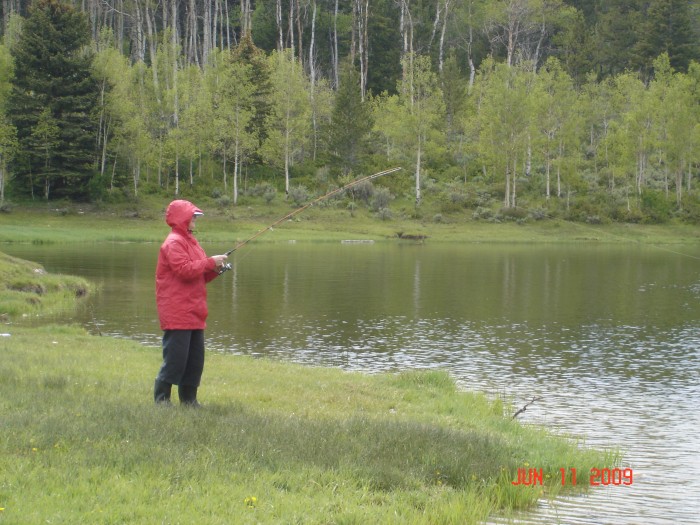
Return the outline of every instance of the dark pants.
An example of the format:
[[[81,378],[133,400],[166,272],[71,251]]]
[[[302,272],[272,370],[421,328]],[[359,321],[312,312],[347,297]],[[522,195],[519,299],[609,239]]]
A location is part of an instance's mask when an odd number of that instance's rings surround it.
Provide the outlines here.
[[[165,330],[163,337],[163,363],[156,379],[165,383],[186,386],[199,387],[204,365],[204,330]]]

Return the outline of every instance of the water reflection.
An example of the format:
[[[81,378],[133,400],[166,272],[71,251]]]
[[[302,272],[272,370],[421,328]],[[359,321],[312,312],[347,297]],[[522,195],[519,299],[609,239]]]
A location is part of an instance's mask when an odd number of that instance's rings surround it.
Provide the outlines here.
[[[521,416],[522,421],[542,423],[567,435],[583,436],[589,445],[622,448],[627,466],[634,468],[635,480],[632,487],[600,488],[582,496],[541,503],[539,509],[520,518],[523,523],[642,524],[700,523],[698,404],[700,400],[700,323],[699,319],[700,279],[696,260],[650,248],[614,246],[504,246],[324,245],[299,243],[292,245],[260,245],[235,255],[233,270],[209,287],[210,313],[207,344],[210,349],[369,372],[415,368],[441,368],[450,370],[462,387],[512,397],[516,407],[535,396],[543,396]],[[103,245],[99,246],[5,246],[2,251],[43,263],[49,270],[80,274],[100,282],[103,291],[75,319],[106,334],[131,337],[157,348],[160,338],[153,296],[153,277],[158,245]],[[227,247],[205,246],[211,253]]]

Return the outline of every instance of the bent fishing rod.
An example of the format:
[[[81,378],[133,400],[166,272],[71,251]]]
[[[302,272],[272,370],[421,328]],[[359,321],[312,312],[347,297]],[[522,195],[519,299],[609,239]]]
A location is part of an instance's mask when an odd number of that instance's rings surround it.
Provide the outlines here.
[[[268,226],[260,230],[250,237],[238,243],[230,250],[224,253],[228,256],[239,249],[260,236],[265,233],[272,230],[277,225],[301,213],[316,204],[320,202],[336,195],[366,181],[370,181],[379,177],[393,173],[402,169],[401,167],[395,167],[356,179],[345,185],[335,189],[313,200],[301,207],[296,209],[284,216],[278,219]],[[225,263],[219,272],[220,274],[231,269],[231,264]]]

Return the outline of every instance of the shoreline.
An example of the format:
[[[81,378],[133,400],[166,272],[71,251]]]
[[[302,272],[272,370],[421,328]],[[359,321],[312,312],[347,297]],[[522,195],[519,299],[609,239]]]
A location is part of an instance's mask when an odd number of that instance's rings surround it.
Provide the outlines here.
[[[507,222],[495,223],[473,220],[460,216],[439,223],[422,220],[407,219],[379,220],[366,213],[357,212],[353,218],[345,210],[312,208],[308,212],[277,227],[256,239],[255,243],[296,241],[303,242],[339,242],[345,240],[439,243],[612,243],[651,245],[690,245],[700,243],[700,228],[690,224],[670,223],[661,225],[616,223],[596,225],[578,223],[561,219],[548,219],[523,223]],[[41,244],[91,242],[161,242],[169,230],[163,220],[161,211],[154,208],[133,212],[115,209],[101,212],[63,213],[52,210],[16,208],[11,213],[1,213],[0,243],[28,243]],[[270,207],[243,207],[234,211],[214,209],[199,222],[196,234],[200,242],[219,242],[234,245],[264,229],[289,210],[289,206]]]

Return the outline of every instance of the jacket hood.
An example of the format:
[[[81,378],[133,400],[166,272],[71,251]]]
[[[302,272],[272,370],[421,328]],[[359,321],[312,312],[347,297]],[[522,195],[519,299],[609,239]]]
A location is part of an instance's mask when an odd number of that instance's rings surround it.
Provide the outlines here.
[[[170,203],[166,211],[165,219],[167,223],[171,228],[183,231],[187,231],[190,222],[194,214],[197,213],[202,214],[202,211],[189,201],[185,200],[175,200]]]

